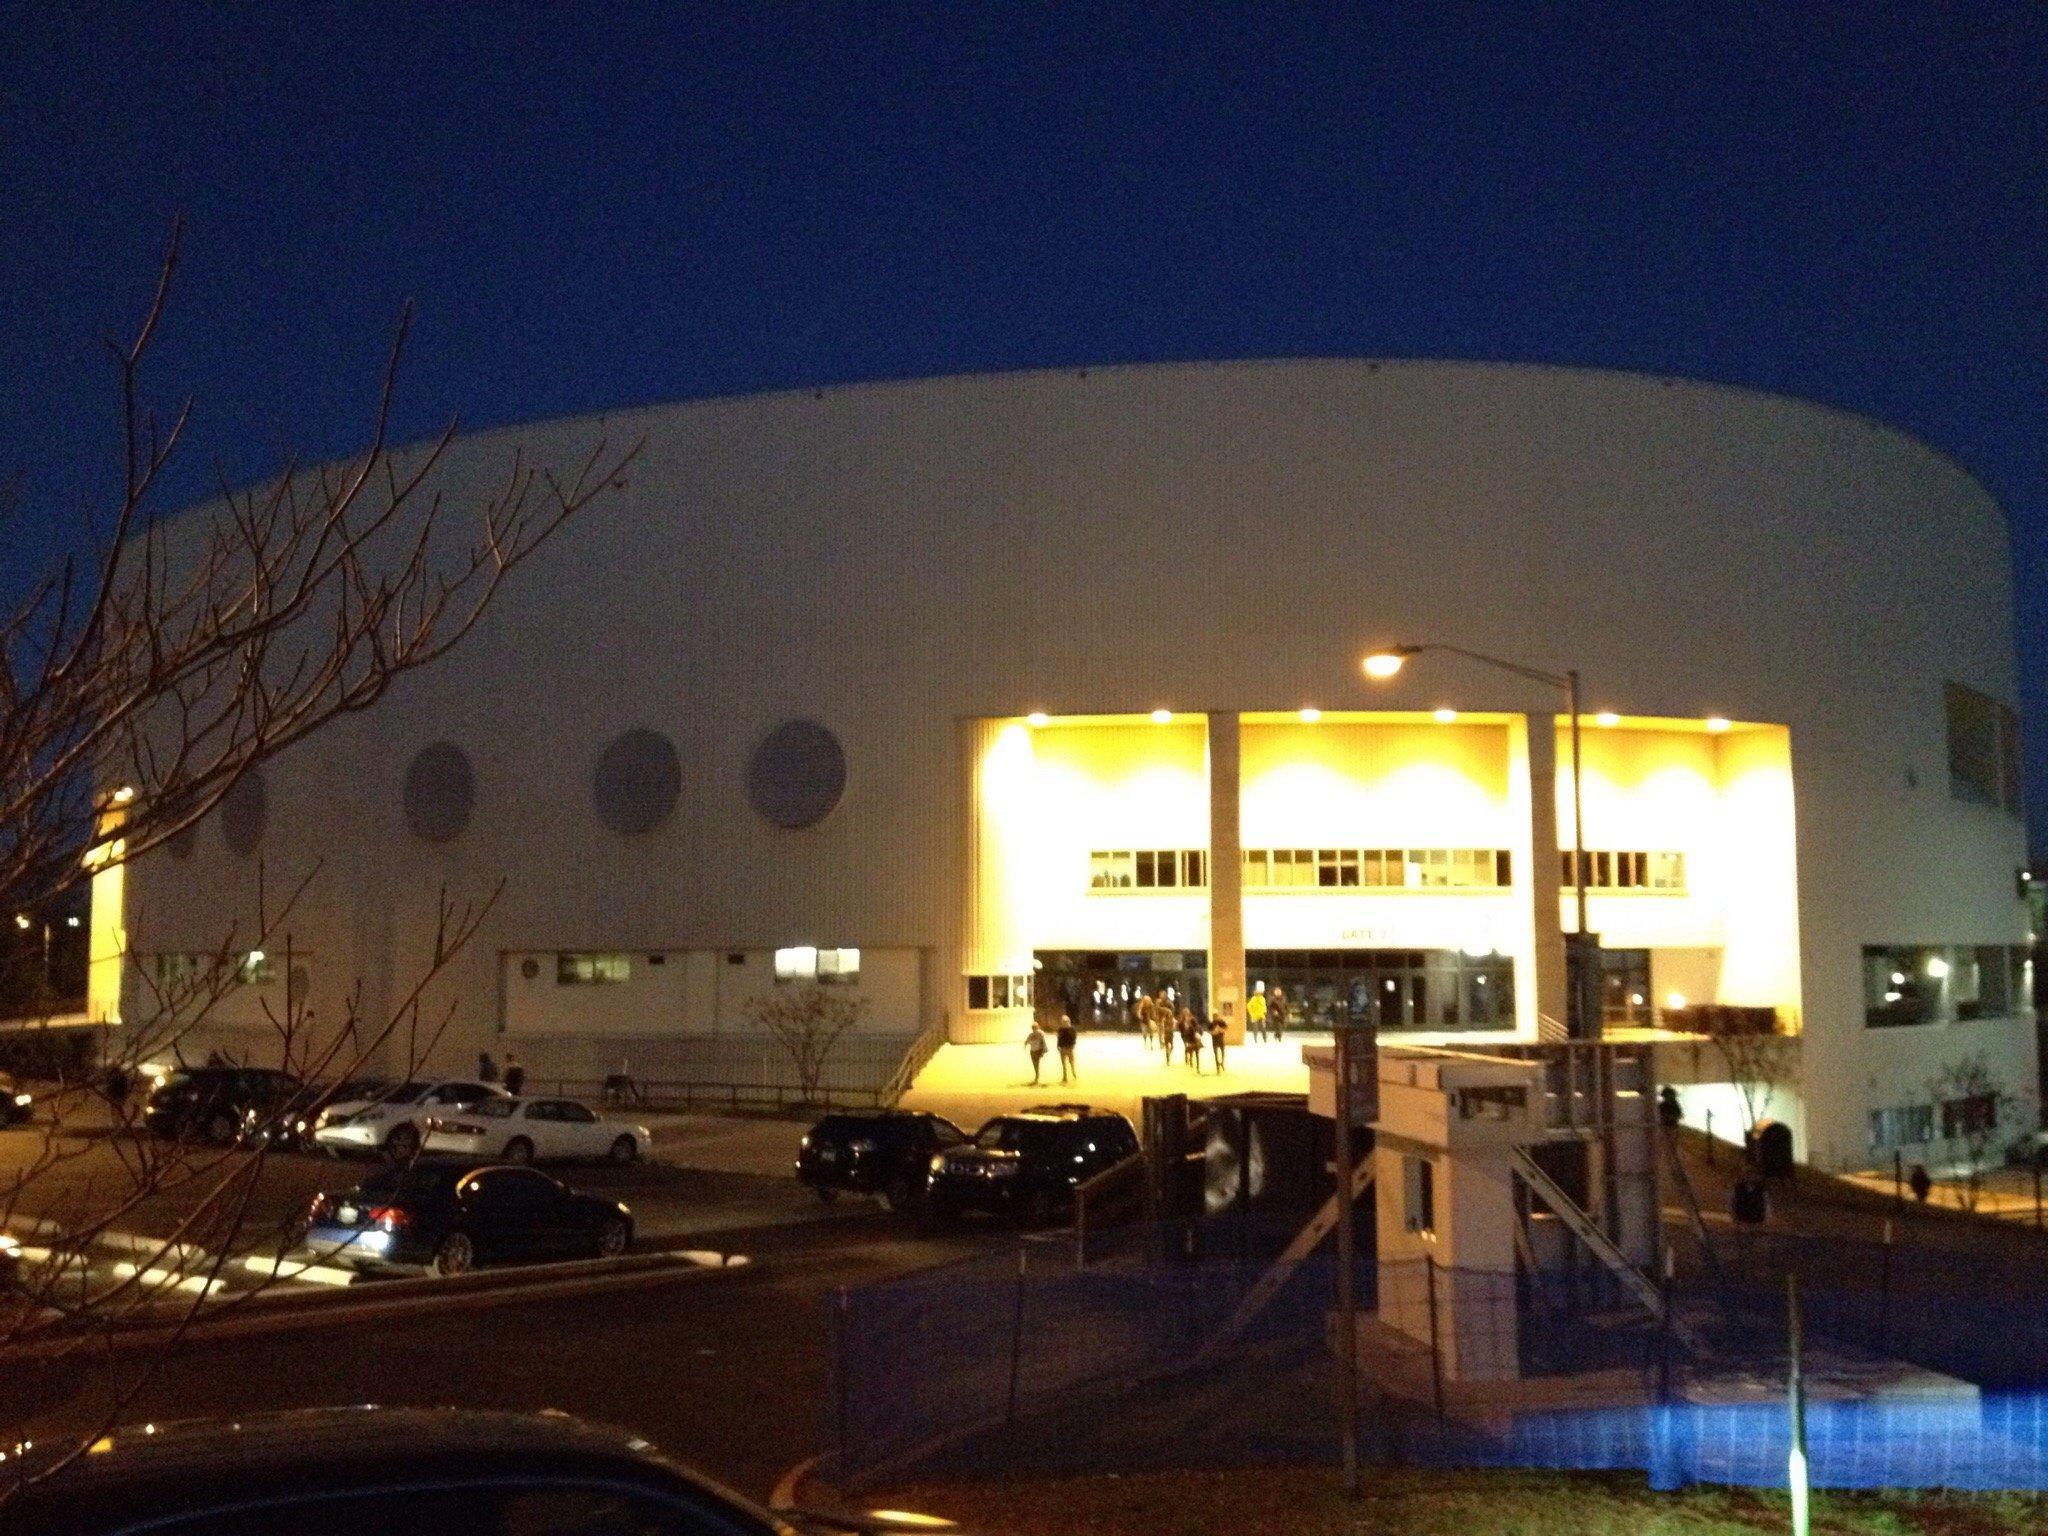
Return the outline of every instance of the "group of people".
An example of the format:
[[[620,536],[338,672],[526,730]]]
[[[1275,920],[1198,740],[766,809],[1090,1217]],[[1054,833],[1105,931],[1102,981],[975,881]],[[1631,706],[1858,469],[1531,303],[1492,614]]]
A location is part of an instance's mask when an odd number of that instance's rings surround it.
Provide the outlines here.
[[[1224,1019],[1214,1015],[1205,1026],[1188,1006],[1182,1005],[1176,1010],[1168,993],[1163,989],[1154,997],[1141,994],[1133,1005],[1133,1013],[1143,1044],[1160,1046],[1169,1065],[1172,1061],[1176,1042],[1181,1048],[1183,1061],[1199,1073],[1205,1035],[1212,1053],[1215,1070],[1220,1073],[1224,1069],[1227,1031]]]
[[[1246,1009],[1247,1033],[1250,1039],[1279,1041],[1282,1037],[1289,1017],[1289,1006],[1284,989],[1275,986],[1270,995],[1263,990],[1254,990],[1247,1000]]]

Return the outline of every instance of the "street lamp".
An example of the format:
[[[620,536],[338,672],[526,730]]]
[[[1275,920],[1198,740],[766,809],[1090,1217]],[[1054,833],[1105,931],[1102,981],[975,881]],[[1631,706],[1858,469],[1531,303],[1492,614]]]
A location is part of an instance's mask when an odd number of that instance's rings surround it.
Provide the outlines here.
[[[1453,654],[1563,691],[1570,722],[1571,774],[1574,827],[1573,881],[1577,922],[1572,947],[1577,953],[1579,965],[1568,995],[1568,1029],[1573,1038],[1597,1038],[1598,1015],[1588,993],[1595,984],[1590,975],[1589,937],[1582,801],[1580,694],[1580,674],[1575,668],[1560,673],[1534,668],[1446,642],[1386,646],[1365,656],[1360,666],[1367,677],[1384,682],[1399,674],[1408,658],[1431,651]]]

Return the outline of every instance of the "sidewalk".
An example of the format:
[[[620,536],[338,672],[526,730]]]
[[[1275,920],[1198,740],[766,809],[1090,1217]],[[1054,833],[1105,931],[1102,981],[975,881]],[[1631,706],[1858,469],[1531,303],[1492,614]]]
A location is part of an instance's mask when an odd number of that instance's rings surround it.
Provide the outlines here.
[[[1307,1093],[1309,1075],[1301,1056],[1303,1045],[1328,1044],[1329,1035],[1290,1034],[1280,1041],[1249,1042],[1228,1049],[1225,1070],[1218,1075],[1205,1049],[1200,1073],[1182,1063],[1178,1051],[1170,1064],[1159,1049],[1146,1047],[1135,1033],[1082,1033],[1076,1052],[1077,1081],[1062,1086],[1056,1053],[1046,1054],[1040,1085],[1030,1083],[1030,1066],[1022,1042],[941,1046],[903,1097],[902,1107],[942,1114],[971,1133],[990,1117],[1042,1104],[1076,1102],[1117,1111],[1137,1122],[1143,1097],[1180,1093],[1199,1098],[1251,1091]]]

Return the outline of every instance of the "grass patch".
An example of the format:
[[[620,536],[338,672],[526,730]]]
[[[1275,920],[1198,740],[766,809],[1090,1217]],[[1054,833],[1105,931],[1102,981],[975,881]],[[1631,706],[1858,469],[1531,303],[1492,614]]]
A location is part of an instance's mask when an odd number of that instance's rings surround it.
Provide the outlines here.
[[[1768,1490],[1698,1487],[1675,1493],[1653,1493],[1640,1475],[1402,1469],[1369,1471],[1363,1496],[1354,1502],[1341,1495],[1334,1469],[1250,1469],[901,1485],[860,1503],[941,1514],[988,1536],[1289,1536],[1752,1536],[1789,1530],[1786,1495]],[[1897,1491],[1815,1493],[1813,1527],[1816,1536],[2028,1536],[2048,1528],[2048,1495]]]

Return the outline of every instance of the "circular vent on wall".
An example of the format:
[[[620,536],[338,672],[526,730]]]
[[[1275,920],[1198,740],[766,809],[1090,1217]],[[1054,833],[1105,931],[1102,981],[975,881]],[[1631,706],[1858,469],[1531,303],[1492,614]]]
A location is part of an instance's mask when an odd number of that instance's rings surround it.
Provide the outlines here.
[[[407,827],[422,841],[439,842],[449,840],[465,829],[471,817],[474,794],[474,776],[470,762],[461,749],[449,742],[436,742],[418,752],[407,769],[403,791],[403,809]]]
[[[665,736],[645,728],[632,728],[612,740],[603,751],[593,777],[593,804],[602,822],[616,832],[629,835],[648,832],[670,814],[678,797],[681,779],[680,764],[675,748]]]
[[[787,830],[800,830],[817,824],[836,807],[844,791],[847,773],[845,757],[838,738],[828,729],[814,721],[799,718],[776,727],[756,748],[749,770],[748,791],[751,805],[767,822]]]
[[[255,849],[263,833],[267,812],[267,792],[261,771],[251,769],[231,787],[219,805],[223,839],[229,850],[238,855],[247,855]]]

